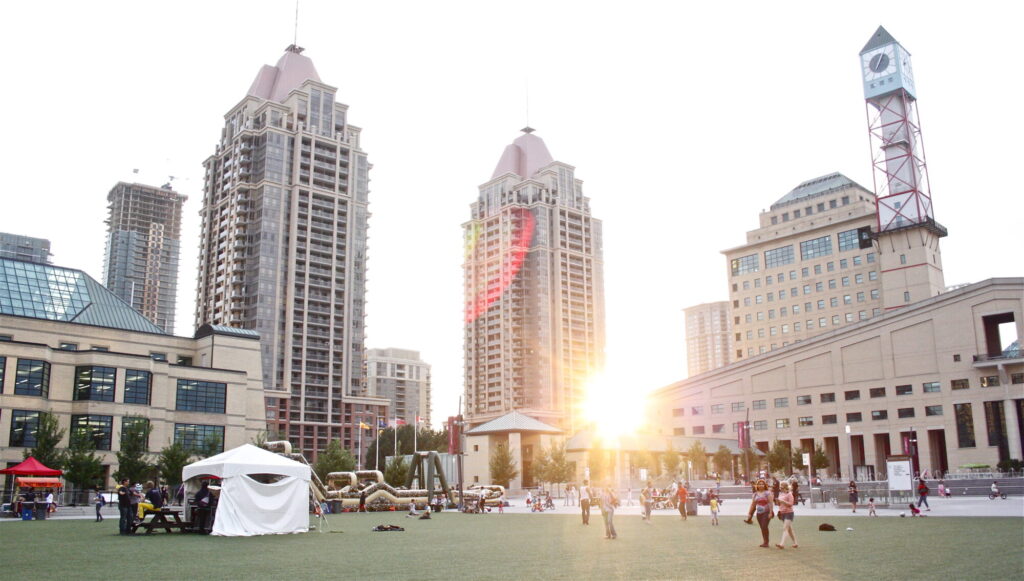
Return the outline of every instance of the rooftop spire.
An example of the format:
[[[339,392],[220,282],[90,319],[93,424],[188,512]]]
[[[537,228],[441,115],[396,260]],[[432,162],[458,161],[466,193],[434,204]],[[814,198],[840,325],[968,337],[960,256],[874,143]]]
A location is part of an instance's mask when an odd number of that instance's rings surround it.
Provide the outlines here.
[[[898,42],[881,26],[879,26],[875,33],[869,40],[860,53],[862,55],[871,50],[888,44]]]
[[[554,161],[543,140],[539,137],[533,134],[535,130],[528,126],[522,129],[523,134],[506,147],[492,175],[492,179],[507,173],[513,173],[525,179],[531,178],[539,170]]]

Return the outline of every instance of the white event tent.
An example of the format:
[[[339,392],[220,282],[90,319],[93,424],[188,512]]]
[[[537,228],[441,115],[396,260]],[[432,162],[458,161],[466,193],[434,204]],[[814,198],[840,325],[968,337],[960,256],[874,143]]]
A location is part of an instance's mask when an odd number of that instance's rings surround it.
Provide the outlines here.
[[[244,445],[188,465],[183,469],[182,478],[189,489],[197,488],[191,479],[203,476],[215,476],[221,479],[221,489],[212,534],[223,536],[248,536],[307,532],[309,525],[309,484],[311,477],[311,467],[249,444]],[[277,479],[254,479],[252,475],[271,475]],[[275,480],[269,484],[259,480]]]

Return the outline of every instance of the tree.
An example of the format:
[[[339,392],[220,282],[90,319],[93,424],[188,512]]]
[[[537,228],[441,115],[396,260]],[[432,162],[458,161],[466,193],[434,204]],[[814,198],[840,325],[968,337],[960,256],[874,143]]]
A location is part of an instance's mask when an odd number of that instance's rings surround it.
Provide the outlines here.
[[[64,454],[57,447],[65,434],[65,430],[59,427],[59,421],[54,414],[47,412],[40,412],[37,427],[35,431],[35,447],[23,451],[23,458],[33,457],[45,466],[59,470],[63,466]]]
[[[732,471],[733,456],[729,448],[724,445],[720,445],[718,449],[713,456],[712,460],[716,471],[720,475],[724,473]]]
[[[790,448],[779,440],[775,440],[772,445],[767,456],[770,472],[792,472],[788,469],[791,458]]]
[[[653,477],[657,471],[657,463],[652,453],[647,450],[642,450],[631,454],[632,462],[639,470],[640,468],[647,469],[649,478]]]
[[[754,452],[753,448],[747,447],[742,450],[740,461],[741,463],[745,463],[745,468],[741,465],[741,469],[747,471],[746,478],[749,479],[752,473],[754,473],[758,471],[760,464],[760,457]]]
[[[318,454],[317,459],[313,466],[314,471],[321,481],[326,483],[328,473],[335,472],[351,471],[355,470],[356,462],[352,454],[347,450],[342,449],[340,442],[337,440],[331,440],[326,449]]]
[[[223,442],[222,437],[214,433],[210,433],[202,442],[197,453],[200,459],[214,456],[223,452]]]
[[[404,457],[394,457],[387,465],[384,475],[385,481],[389,484],[394,487],[404,486],[408,475],[409,466]]]
[[[693,443],[687,452],[688,459],[691,464],[694,476],[704,475],[706,473],[707,465],[707,451],[699,440]]]
[[[549,449],[543,450],[533,465],[534,477],[542,482],[555,483],[566,483],[574,478],[574,464],[566,459],[565,443],[559,444],[553,442]]]
[[[84,494],[84,491],[99,484],[102,478],[102,461],[95,453],[96,446],[94,441],[85,430],[77,430],[71,434],[69,447],[64,456],[64,478],[81,490],[80,494]]]
[[[666,451],[662,457],[662,463],[667,474],[674,478],[678,475],[682,458],[678,451],[675,450],[671,442],[670,442]]]
[[[489,463],[489,470],[492,483],[508,487],[511,480],[517,477],[519,473],[512,453],[506,442],[500,442],[495,447],[490,456]]]
[[[818,443],[815,447],[812,459],[812,467],[814,470],[830,468],[830,461],[821,443]]]
[[[175,442],[162,449],[157,456],[157,461],[156,466],[161,476],[171,488],[175,487],[181,484],[181,477],[183,468],[189,464],[193,456],[192,452],[186,449],[179,443]]]
[[[384,465],[386,457],[395,454],[395,428],[387,428],[380,431],[376,438],[367,443],[364,435],[364,442],[365,452],[363,465],[368,469],[378,469],[377,464],[378,457],[376,444],[380,443],[380,462]],[[416,434],[416,446],[419,451],[428,451],[447,452],[447,445],[448,433],[447,429],[436,431],[425,428],[421,428]],[[413,439],[414,429],[412,425],[404,425],[397,428],[399,455],[408,455],[413,453],[414,437]]]
[[[114,476],[117,481],[127,478],[132,482],[141,482],[153,467],[148,452],[148,441],[152,429],[148,419],[139,417],[125,417],[122,424],[123,428],[121,436],[121,450],[116,453],[119,467]]]

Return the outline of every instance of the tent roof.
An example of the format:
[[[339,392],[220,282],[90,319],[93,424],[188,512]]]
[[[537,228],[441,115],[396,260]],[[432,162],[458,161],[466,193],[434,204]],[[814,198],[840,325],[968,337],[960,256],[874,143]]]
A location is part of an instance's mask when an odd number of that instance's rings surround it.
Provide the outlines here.
[[[209,475],[226,478],[244,474],[276,474],[290,476],[295,476],[306,481],[310,480],[311,470],[308,466],[250,444],[244,445],[186,466],[183,470],[182,475],[183,480],[188,480],[196,476]]]
[[[59,476],[64,473],[58,469],[52,469],[45,466],[33,457],[30,457],[20,463],[10,468],[0,470],[0,474],[5,474],[31,476]]]
[[[64,486],[59,478],[51,477],[17,477],[15,480],[15,486],[36,487],[45,487],[60,488]]]

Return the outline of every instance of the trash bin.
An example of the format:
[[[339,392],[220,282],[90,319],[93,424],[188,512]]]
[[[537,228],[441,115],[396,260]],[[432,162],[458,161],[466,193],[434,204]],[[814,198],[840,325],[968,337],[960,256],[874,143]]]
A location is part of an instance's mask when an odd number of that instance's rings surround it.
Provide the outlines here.
[[[33,506],[27,503],[22,503],[21,512],[21,519],[24,521],[28,521],[32,520],[33,514]]]
[[[698,508],[698,503],[697,499],[693,498],[688,498],[685,503],[686,514],[689,516],[696,516]]]

